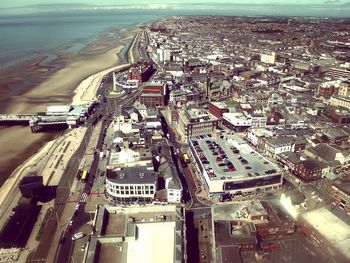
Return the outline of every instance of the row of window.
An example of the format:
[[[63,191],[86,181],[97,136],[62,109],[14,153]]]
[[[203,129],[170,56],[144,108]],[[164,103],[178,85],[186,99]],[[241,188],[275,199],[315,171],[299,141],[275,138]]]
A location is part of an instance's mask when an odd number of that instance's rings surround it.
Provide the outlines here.
[[[121,195],[136,195],[140,196],[147,195],[151,194],[154,195],[154,190],[138,190],[136,191],[132,190],[128,191],[130,190],[123,191],[125,190],[120,191],[122,190],[109,189],[110,192],[114,194]]]
[[[123,191],[126,190],[124,191],[143,190],[141,189],[150,190],[154,190],[154,185],[125,185],[109,184],[109,188]]]

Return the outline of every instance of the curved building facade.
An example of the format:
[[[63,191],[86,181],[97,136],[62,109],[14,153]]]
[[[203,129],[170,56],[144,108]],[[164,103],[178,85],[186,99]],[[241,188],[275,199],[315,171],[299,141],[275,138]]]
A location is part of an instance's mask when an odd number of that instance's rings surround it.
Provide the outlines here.
[[[135,201],[149,202],[153,201],[155,195],[157,184],[157,174],[151,170],[149,170],[145,167],[128,167],[124,168],[119,168],[111,170],[107,170],[106,177],[106,193],[107,197],[116,202],[137,202]]]

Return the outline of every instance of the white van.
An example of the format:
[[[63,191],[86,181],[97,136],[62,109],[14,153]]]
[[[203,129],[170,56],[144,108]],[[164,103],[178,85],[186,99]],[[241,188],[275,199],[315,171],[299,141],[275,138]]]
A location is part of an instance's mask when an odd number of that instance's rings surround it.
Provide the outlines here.
[[[75,233],[72,237],[72,240],[76,240],[81,238],[85,236],[84,235],[82,232],[77,232],[79,233]]]

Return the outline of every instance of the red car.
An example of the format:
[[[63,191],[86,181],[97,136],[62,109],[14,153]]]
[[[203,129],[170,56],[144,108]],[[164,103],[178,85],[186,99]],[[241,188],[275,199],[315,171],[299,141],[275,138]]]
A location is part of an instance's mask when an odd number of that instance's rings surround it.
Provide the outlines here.
[[[222,160],[222,158],[221,157],[217,157],[216,160],[217,162],[221,162]]]

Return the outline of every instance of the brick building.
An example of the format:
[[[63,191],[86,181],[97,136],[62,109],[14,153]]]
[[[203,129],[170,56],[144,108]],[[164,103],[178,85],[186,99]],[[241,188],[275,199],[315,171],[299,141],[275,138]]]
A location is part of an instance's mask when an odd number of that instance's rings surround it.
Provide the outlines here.
[[[298,177],[300,177],[303,181],[308,182],[316,180],[321,178],[322,175],[322,171],[325,166],[324,164],[317,160],[311,159],[306,159],[295,164],[295,169],[294,171]]]
[[[163,84],[159,83],[158,83],[148,82],[150,83],[146,83],[143,87],[142,93],[140,95],[139,100],[140,98],[140,103],[144,104],[147,107],[162,107],[166,105],[166,90]]]
[[[336,205],[347,213],[350,213],[350,176],[347,177],[333,182],[331,190],[331,194],[333,202]]]
[[[208,105],[208,109],[211,114],[218,118],[222,118],[223,117],[223,113],[229,112],[228,108],[226,104],[222,102],[210,102]]]
[[[148,81],[155,71],[152,64],[147,62],[138,62],[134,64],[133,64],[131,68],[129,69],[128,74],[128,79],[131,80],[138,80],[139,82],[143,82]]]

